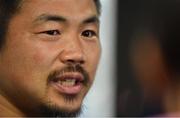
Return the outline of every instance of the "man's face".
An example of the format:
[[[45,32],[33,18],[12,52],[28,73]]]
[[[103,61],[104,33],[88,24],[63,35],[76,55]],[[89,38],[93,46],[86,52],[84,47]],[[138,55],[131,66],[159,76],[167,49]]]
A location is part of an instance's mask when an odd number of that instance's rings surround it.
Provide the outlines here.
[[[25,0],[20,10],[10,21],[6,37],[6,41],[3,48],[0,53],[0,88],[8,99],[20,109],[30,114],[38,112],[41,106],[48,106],[51,108],[67,112],[74,112],[80,109],[83,99],[93,82],[101,51],[99,39],[99,26],[97,10],[93,0]]]

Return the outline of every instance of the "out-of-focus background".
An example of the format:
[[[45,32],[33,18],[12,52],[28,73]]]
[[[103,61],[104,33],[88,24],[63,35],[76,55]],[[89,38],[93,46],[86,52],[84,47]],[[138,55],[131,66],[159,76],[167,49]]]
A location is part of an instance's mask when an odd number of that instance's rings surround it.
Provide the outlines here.
[[[94,84],[91,89],[86,98],[85,98],[82,117],[94,117],[117,116],[167,116],[167,114],[176,112],[174,116],[180,116],[179,112],[180,106],[179,96],[180,90],[179,77],[180,79],[180,62],[179,64],[180,56],[180,37],[179,33],[180,29],[180,1],[176,0],[101,0],[102,5],[101,28],[100,36],[101,34],[102,54],[101,59]]]
[[[162,116],[160,117],[173,116],[180,117],[180,101],[178,96],[180,95],[180,54],[180,13],[180,0],[118,0],[117,13],[117,36],[116,51],[117,49],[116,58],[117,69],[116,100],[116,116]]]

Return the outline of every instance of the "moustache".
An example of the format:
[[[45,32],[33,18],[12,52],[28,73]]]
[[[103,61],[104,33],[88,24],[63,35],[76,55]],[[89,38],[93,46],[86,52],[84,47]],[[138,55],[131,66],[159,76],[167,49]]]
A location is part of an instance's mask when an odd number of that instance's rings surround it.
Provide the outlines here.
[[[48,77],[48,83],[52,81],[58,76],[62,76],[66,73],[70,73],[77,72],[81,74],[82,74],[83,78],[82,84],[83,83],[86,87],[88,83],[89,83],[90,79],[88,72],[80,65],[68,65],[68,66],[61,68],[63,69],[56,70],[50,73]]]

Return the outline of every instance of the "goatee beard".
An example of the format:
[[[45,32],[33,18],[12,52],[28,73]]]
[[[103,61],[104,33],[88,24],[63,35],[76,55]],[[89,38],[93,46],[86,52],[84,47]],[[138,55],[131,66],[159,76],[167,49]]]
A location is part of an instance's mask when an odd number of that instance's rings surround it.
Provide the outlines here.
[[[82,106],[79,106],[81,107],[74,110],[70,110],[61,108],[61,107],[56,105],[51,102],[53,101],[49,101],[48,105],[46,105],[42,104],[39,108],[40,112],[40,116],[43,117],[78,117],[82,111]],[[90,80],[88,72],[82,67],[80,66],[82,65],[67,65],[67,66],[59,70],[53,71],[53,72],[49,74],[48,79],[48,83],[49,83],[55,79],[58,75],[62,75],[67,72],[78,72],[82,74],[84,78],[83,83],[83,85],[87,87],[90,81],[88,80]],[[70,104],[77,101],[74,100],[78,99],[77,96],[78,95],[69,95],[66,94],[62,95],[62,96],[64,100],[64,102],[70,103]]]

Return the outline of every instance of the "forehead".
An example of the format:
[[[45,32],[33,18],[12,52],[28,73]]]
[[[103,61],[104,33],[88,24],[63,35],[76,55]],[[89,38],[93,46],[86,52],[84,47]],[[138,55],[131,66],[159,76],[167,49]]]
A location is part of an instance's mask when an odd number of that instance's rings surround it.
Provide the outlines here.
[[[97,12],[96,7],[94,1],[95,0],[24,0],[20,11],[23,13],[27,13],[35,15],[39,15],[45,13],[50,14],[54,14],[61,15],[65,17],[78,15],[77,18],[89,16],[87,15],[97,15]]]

